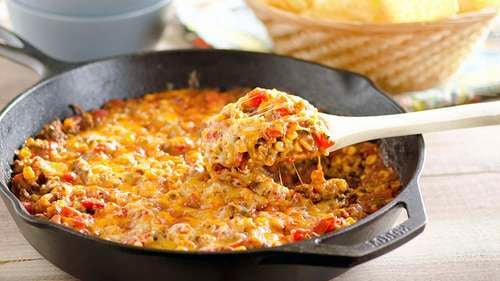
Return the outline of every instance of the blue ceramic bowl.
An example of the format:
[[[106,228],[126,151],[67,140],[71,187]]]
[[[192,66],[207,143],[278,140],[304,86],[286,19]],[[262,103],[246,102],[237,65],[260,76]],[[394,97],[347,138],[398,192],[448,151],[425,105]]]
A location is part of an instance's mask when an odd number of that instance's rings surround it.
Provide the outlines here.
[[[152,48],[158,41],[164,29],[166,10],[171,0],[161,0],[145,8],[131,12],[111,16],[95,17],[73,17],[39,11],[26,6],[15,0],[8,0],[7,4],[14,31],[48,55],[61,60],[73,62],[83,61],[121,54],[131,53]]]
[[[161,1],[159,0],[82,0],[15,0],[17,2],[35,10],[69,16],[107,16],[120,14],[142,9]]]

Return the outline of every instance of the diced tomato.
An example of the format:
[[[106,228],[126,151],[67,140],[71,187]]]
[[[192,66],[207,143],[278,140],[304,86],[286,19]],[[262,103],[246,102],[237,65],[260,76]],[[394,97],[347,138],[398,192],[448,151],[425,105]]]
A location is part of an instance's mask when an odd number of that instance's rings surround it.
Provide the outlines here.
[[[86,224],[82,219],[78,218],[73,218],[67,221],[67,223],[71,226],[78,230],[82,229],[86,227]]]
[[[318,234],[322,234],[330,232],[336,229],[336,218],[334,217],[330,217],[332,218],[326,218],[319,221],[317,225],[313,228],[313,231]]]
[[[243,245],[247,242],[248,239],[241,239],[228,245],[229,247],[234,249],[235,248],[239,247]]]
[[[282,136],[282,132],[280,130],[270,127],[272,128],[267,128],[264,133],[264,137],[267,139],[274,139]]]
[[[334,145],[334,142],[328,138],[329,137],[324,134],[313,134],[313,137],[320,150],[324,150]]]
[[[220,138],[222,135],[220,131],[209,131],[207,134],[207,139],[210,140],[214,140]]]
[[[301,229],[293,229],[291,232],[293,241],[301,241],[306,239],[309,238],[309,233],[307,230]]]
[[[112,99],[108,101],[106,105],[109,105],[113,107],[121,107],[125,105],[127,103],[124,100],[120,99]]]
[[[109,112],[107,110],[103,109],[98,109],[93,112],[94,117],[98,118],[102,118],[108,115]]]
[[[22,202],[22,204],[25,209],[28,213],[32,215],[34,214],[33,203],[31,202]]]
[[[260,105],[266,98],[265,92],[261,90],[254,90],[248,94],[248,100],[243,103],[243,106],[250,109],[257,109]]]
[[[117,212],[117,216],[120,217],[126,217],[128,214],[128,210],[124,208],[122,208]]]
[[[75,217],[79,215],[79,212],[73,208],[65,206],[61,209],[61,213],[60,214],[64,217]]]
[[[98,200],[86,199],[80,202],[82,206],[88,210],[95,210],[104,208],[104,203]]]
[[[104,152],[108,149],[107,148],[106,144],[102,143],[98,143],[94,148],[93,150],[96,152]]]
[[[74,172],[70,172],[63,174],[62,179],[62,180],[69,183],[73,183],[75,180],[77,176]]]
[[[291,110],[285,107],[280,107],[282,108],[278,108],[274,110],[274,112],[277,118],[283,117],[289,115],[293,114],[292,113]]]
[[[188,151],[190,147],[186,144],[177,144],[179,145],[174,145],[171,150],[172,154],[177,155],[183,154],[187,152]]]
[[[19,173],[15,175],[12,179],[13,183],[18,184],[20,184],[25,181],[22,173]]]

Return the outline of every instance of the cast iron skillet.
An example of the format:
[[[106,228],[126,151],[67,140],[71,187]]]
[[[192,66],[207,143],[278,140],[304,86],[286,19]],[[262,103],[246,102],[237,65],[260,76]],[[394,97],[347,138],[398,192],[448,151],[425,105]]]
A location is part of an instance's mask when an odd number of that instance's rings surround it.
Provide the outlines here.
[[[327,280],[353,266],[384,254],[405,243],[423,231],[426,221],[426,217],[418,185],[418,178],[423,164],[424,146],[422,135],[387,139],[381,141],[386,158],[397,168],[404,188],[400,195],[385,207],[350,227],[315,239],[268,249],[216,253],[155,250],[123,245],[86,236],[61,226],[37,219],[26,213],[15,196],[9,191],[11,172],[10,165],[14,157],[14,152],[26,138],[36,133],[46,123],[56,118],[63,118],[73,114],[67,105],[77,104],[86,109],[97,108],[109,99],[138,97],[146,93],[164,90],[169,85],[179,88],[188,87],[188,75],[194,70],[198,73],[200,86],[223,88],[259,86],[284,90],[302,96],[326,112],[347,115],[378,115],[404,112],[402,108],[378,90],[366,78],[349,72],[337,70],[304,61],[274,55],[236,51],[206,50],[180,50],[130,55],[80,64],[67,64],[48,57],[20,38],[4,29],[0,29],[0,55],[32,68],[42,75],[41,82],[21,94],[0,113],[0,193],[17,225],[28,242],[47,259],[63,270],[83,280],[157,280],[161,278],[172,280]],[[410,218],[393,228],[394,217],[404,208]]]

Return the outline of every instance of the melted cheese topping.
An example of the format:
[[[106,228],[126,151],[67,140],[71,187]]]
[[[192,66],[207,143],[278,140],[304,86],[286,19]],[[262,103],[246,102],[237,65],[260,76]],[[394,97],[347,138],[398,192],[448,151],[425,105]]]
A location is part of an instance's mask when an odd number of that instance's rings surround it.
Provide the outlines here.
[[[220,113],[210,118],[207,128],[202,133],[202,138],[207,169],[212,177],[235,184],[244,185],[263,181],[262,175],[266,173],[261,168],[277,165],[283,162],[295,162],[301,159],[309,159],[328,154],[327,149],[334,144],[327,135],[328,129],[324,123],[319,117],[317,109],[304,99],[275,90],[256,88],[245,95],[236,102],[226,105]]]
[[[349,147],[326,156],[289,163],[277,163],[262,169],[265,180],[247,185],[233,183],[210,177],[206,170],[201,145],[201,134],[209,117],[217,113],[228,103],[236,101],[244,92],[237,90],[227,92],[185,89],[147,95],[137,99],[109,101],[102,109],[86,112],[76,109],[78,114],[62,121],[57,120],[45,126],[38,136],[28,139],[18,153],[13,168],[12,188],[30,214],[71,228],[82,233],[126,244],[165,249],[216,251],[271,247],[306,239],[350,225],[389,202],[398,193],[401,186],[394,170],[384,164],[375,143],[365,143]]]

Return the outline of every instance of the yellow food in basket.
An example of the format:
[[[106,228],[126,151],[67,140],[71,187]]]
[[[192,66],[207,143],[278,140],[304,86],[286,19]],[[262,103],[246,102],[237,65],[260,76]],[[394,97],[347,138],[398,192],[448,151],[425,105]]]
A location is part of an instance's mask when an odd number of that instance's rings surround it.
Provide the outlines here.
[[[500,0],[459,0],[460,7],[460,11],[463,12],[467,12],[480,10],[489,7],[499,7],[500,5]]]
[[[371,23],[394,23],[431,21],[446,18],[455,15],[460,12],[478,10],[490,6],[500,5],[500,0],[266,0],[268,4],[284,10],[309,16],[342,21],[355,21]]]
[[[315,0],[309,12],[305,12],[313,16],[319,16],[332,19],[341,20],[353,20],[365,22],[391,22],[393,23],[406,22],[429,21],[447,17],[455,14],[458,10],[458,4],[456,0],[442,0],[438,1],[434,0],[339,0],[335,1],[331,0]]]
[[[306,15],[313,17],[319,17],[328,19],[332,19],[344,21],[379,22],[383,13],[380,1],[368,0],[340,0],[336,1],[328,0],[312,0],[309,10],[302,12]]]
[[[273,6],[282,9],[294,12],[300,12],[309,9],[311,6],[312,1],[310,0],[268,0],[268,3]]]
[[[458,4],[456,0],[380,0],[383,10],[383,15],[381,21],[384,22],[409,22],[430,21],[445,18],[454,15],[458,12],[459,8]]]

